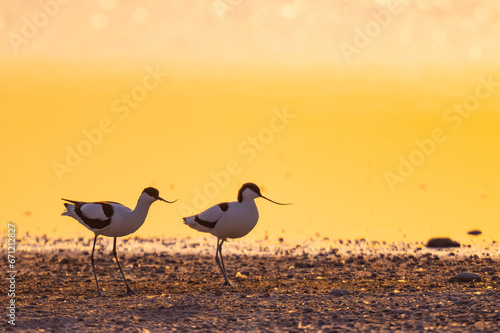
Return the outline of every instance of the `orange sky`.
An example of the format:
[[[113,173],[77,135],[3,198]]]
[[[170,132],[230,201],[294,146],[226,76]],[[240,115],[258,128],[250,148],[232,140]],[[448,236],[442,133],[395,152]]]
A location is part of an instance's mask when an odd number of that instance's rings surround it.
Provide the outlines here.
[[[445,64],[467,62],[498,63],[497,50],[500,7],[498,1],[404,0],[351,1],[247,1],[241,0],[157,1],[127,2],[116,0],[82,1],[56,0],[5,2],[0,3],[0,32],[5,36],[0,43],[0,54],[11,57],[51,57],[77,60],[130,58],[198,62],[206,64],[221,63],[244,63],[257,65],[263,62],[275,65],[291,63],[309,65],[318,63],[331,64],[382,63],[392,65],[403,62],[413,64],[425,62]]]
[[[499,131],[500,73],[498,69],[498,33],[500,6],[497,2],[405,1],[163,1],[127,2],[115,0],[89,1],[2,2],[0,3],[0,88],[3,92],[0,140],[5,143],[0,208],[5,220],[19,222],[21,232],[50,233],[66,237],[87,232],[75,221],[59,216],[63,209],[60,197],[82,200],[111,200],[133,205],[144,186],[157,186],[166,200],[180,199],[175,205],[155,204],[139,235],[196,235],[180,222],[183,215],[222,201],[234,200],[239,186],[249,180],[261,185],[267,197],[296,205],[281,207],[260,201],[261,219],[253,235],[288,233],[292,238],[319,233],[337,238],[407,239],[422,240],[440,234],[468,240],[465,231],[481,227],[486,239],[499,238]]]

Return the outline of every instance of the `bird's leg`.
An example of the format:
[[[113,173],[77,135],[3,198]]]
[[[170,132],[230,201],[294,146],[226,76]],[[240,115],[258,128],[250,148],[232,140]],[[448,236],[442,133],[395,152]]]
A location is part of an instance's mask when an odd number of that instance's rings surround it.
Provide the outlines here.
[[[127,281],[123,272],[120,264],[118,260],[116,249],[116,242],[117,238],[115,237],[114,236],[113,250],[113,254],[115,258],[121,273],[126,285],[127,289],[127,294],[129,294],[130,295],[135,293],[129,286]]]
[[[220,240],[220,244],[219,241],[219,239],[217,239],[217,244],[216,261],[224,276],[225,280],[223,286],[231,286],[231,284],[229,281],[225,268],[222,255],[222,245],[224,242],[224,240]],[[220,261],[218,256],[218,255],[220,255]]]
[[[222,273],[224,274],[224,271],[221,265],[219,257],[219,240],[217,237],[217,242],[216,253],[215,260]]]
[[[98,296],[102,296],[101,293],[99,286],[97,277],[95,269],[94,260],[94,254],[95,246],[98,235],[96,233],[95,237],[92,250],[91,257],[91,262],[96,283],[98,294]]]
[[[228,279],[226,270],[222,254],[222,246],[224,242],[224,240],[222,240],[219,247],[220,261],[221,259],[222,268],[223,268],[226,280],[225,286],[226,285],[231,286],[231,285]]]

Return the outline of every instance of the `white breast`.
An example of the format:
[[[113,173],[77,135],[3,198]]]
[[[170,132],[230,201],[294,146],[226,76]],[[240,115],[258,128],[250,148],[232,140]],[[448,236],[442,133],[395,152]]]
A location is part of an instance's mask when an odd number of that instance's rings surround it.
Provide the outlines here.
[[[211,233],[216,236],[222,239],[229,238],[239,238],[248,234],[256,225],[259,218],[259,214],[256,206],[254,200],[250,200],[244,203],[234,202],[230,203],[228,209],[217,223]]]
[[[141,227],[145,220],[147,215],[148,210],[146,209],[133,211],[129,208],[121,205],[114,205],[114,213],[112,217],[112,221],[109,227],[98,233],[104,236],[113,237],[122,237],[130,234],[135,232]]]

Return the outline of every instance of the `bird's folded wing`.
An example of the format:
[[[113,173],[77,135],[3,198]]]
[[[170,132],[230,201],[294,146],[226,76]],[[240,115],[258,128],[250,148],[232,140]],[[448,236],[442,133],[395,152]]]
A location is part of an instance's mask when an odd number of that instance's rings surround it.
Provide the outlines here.
[[[113,210],[112,206],[108,203],[87,203],[80,206],[80,211],[83,217],[88,219],[106,221],[112,216]]]
[[[224,215],[224,211],[222,210],[221,205],[216,205],[197,215],[198,219],[203,221],[213,223],[219,221],[220,218]]]

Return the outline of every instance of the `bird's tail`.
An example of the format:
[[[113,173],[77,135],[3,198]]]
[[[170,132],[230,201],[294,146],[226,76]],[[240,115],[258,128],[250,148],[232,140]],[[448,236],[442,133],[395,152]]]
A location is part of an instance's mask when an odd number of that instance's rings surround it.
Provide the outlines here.
[[[192,217],[183,217],[183,220],[184,224],[185,224],[194,229],[195,222],[194,217],[195,216],[190,216]]]
[[[184,217],[183,220],[184,224],[195,230],[202,232],[208,232],[212,229],[207,228],[196,222],[196,217],[198,216],[194,215],[196,216]]]
[[[64,198],[61,200],[67,201],[72,203],[73,204],[68,203],[64,203],[64,205],[66,209],[61,215],[62,216],[72,216],[71,214],[74,209],[74,204],[75,204],[78,202],[76,201],[65,199]]]
[[[62,198],[63,201],[67,201],[73,204],[75,204],[79,203],[79,201],[71,200]]]

